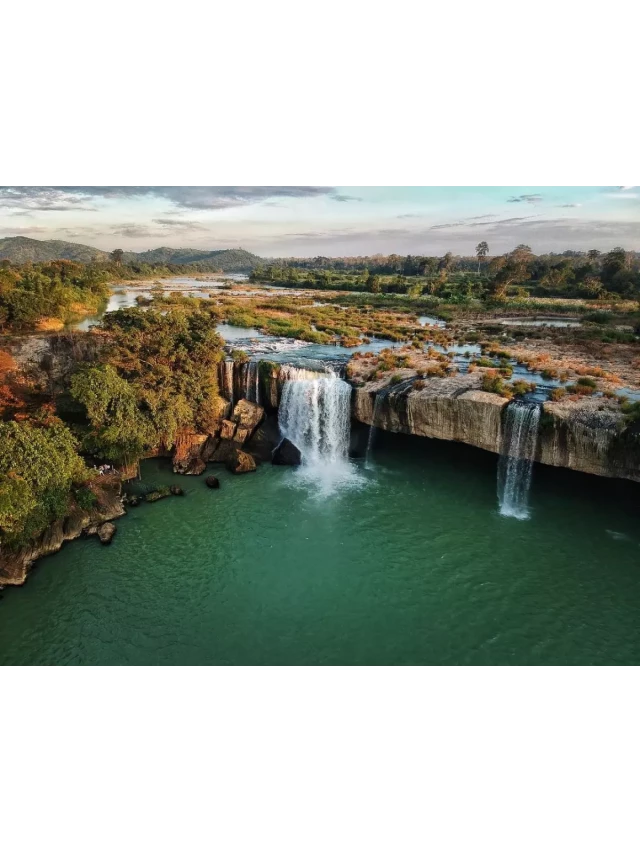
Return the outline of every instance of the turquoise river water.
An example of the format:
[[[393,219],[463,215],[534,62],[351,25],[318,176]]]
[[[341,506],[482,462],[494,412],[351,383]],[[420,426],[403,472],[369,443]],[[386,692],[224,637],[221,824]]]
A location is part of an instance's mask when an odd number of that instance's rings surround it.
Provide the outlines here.
[[[262,465],[255,474],[235,477],[220,469],[221,490],[209,491],[201,478],[177,477],[164,461],[143,464],[144,483],[179,483],[187,494],[129,510],[109,548],[90,538],[67,544],[58,554],[40,561],[23,588],[5,588],[0,599],[0,664],[332,665],[414,664],[640,664],[640,487],[543,467],[534,470],[528,522],[502,517],[496,509],[496,457],[458,444],[382,434],[376,438],[373,466],[354,460],[333,489],[322,488],[301,470]]]

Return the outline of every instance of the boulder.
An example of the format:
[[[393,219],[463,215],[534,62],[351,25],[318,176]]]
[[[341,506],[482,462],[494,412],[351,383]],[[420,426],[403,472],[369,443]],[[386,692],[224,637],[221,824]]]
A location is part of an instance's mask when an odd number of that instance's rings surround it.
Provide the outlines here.
[[[272,464],[279,465],[299,465],[301,462],[301,452],[289,439],[284,438],[276,448],[273,453],[272,458]]]
[[[237,429],[234,438],[239,444],[249,439],[263,419],[264,415],[264,408],[246,399],[242,399],[235,405],[233,413],[232,419],[237,425]],[[239,429],[242,429],[242,439],[238,436]]]
[[[226,462],[226,466],[229,471],[234,474],[248,473],[256,470],[256,463],[254,458],[248,453],[239,449],[235,449],[230,455]]]
[[[170,488],[170,493],[175,496],[184,496],[184,490],[179,486],[175,485],[171,485]]]
[[[251,432],[249,428],[240,426],[237,426],[234,437],[234,440],[237,444],[242,445],[249,439]]]
[[[105,522],[98,527],[97,532],[100,542],[104,545],[110,544],[116,532],[116,526],[110,522]]]
[[[236,423],[230,420],[224,419],[222,422],[220,434],[221,439],[226,440],[232,439],[234,435],[236,427]]]
[[[219,436],[211,434],[203,446],[200,455],[201,459],[206,463],[211,460],[220,442]]]
[[[169,487],[163,486],[156,490],[150,492],[145,495],[145,502],[155,502],[162,499],[168,497],[171,493]]]
[[[206,486],[211,489],[220,489],[220,483],[217,477],[213,475],[206,476],[205,482]]]
[[[260,425],[256,430],[248,442],[244,446],[245,450],[261,461],[267,462],[271,462],[273,452],[280,442],[281,438],[276,417],[272,416],[268,416]]]
[[[222,439],[217,446],[214,452],[210,457],[210,461],[214,463],[226,463],[233,453],[239,448],[234,442],[228,439]]]

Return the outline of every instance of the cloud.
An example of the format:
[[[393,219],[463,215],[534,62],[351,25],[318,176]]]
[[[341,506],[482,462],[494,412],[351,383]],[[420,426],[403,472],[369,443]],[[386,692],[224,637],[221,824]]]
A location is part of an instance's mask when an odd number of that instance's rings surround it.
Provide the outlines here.
[[[396,218],[401,219],[406,219],[419,218],[424,214],[411,213],[408,213],[404,214],[400,214],[399,216],[398,214]]]
[[[534,204],[542,201],[543,197],[539,194],[522,194],[518,196],[512,196],[507,199],[507,202],[512,203],[521,203],[525,202],[530,204]]]
[[[112,235],[122,237],[134,239],[139,238],[153,238],[163,236],[165,232],[157,229],[152,229],[148,227],[134,224],[123,224],[115,227],[111,232]]]
[[[445,229],[463,226],[465,224],[464,221],[458,221],[460,222],[438,224],[430,226],[429,230],[434,230]]]
[[[311,186],[234,186],[228,187],[194,186],[190,187],[170,186],[101,186],[23,187],[0,187],[0,207],[47,211],[60,210],[96,210],[91,204],[99,200],[148,198],[152,197],[168,201],[178,209],[191,210],[214,210],[255,204],[276,199],[293,199],[325,196],[341,202],[358,200],[354,197],[338,193],[333,187]]]
[[[91,199],[87,194],[68,191],[76,188],[48,187],[4,187],[0,188],[0,208],[15,208],[26,211],[52,211],[81,210],[86,211],[97,209],[87,205],[87,201]]]
[[[500,225],[509,224],[526,220],[535,219],[537,215],[529,215],[531,216],[515,217],[491,221],[474,222],[467,220],[451,223],[437,224],[430,227],[429,230],[436,230],[454,228],[473,228],[492,227]],[[481,217],[473,217],[470,219],[477,219]]]
[[[209,230],[202,224],[192,220],[182,220],[170,218],[157,218],[152,220],[152,222],[175,231],[193,230],[198,231],[204,231]]]
[[[556,207],[565,208],[578,208],[582,206],[580,203],[565,203],[567,204],[556,205]]]
[[[15,234],[15,229],[5,226],[0,226],[0,233],[6,234],[8,236],[12,237],[17,236],[27,236],[47,234],[47,236],[50,230],[42,226],[30,226],[25,228],[21,228],[19,235]]]
[[[468,217],[466,221],[480,220],[492,218],[496,218],[497,214],[484,214],[478,216]]]

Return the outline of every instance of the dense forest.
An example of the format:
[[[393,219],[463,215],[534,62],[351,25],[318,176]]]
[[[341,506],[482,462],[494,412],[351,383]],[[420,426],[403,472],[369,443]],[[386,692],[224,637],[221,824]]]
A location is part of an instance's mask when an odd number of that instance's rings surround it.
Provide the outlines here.
[[[383,255],[355,258],[280,259],[270,264],[256,266],[251,275],[251,281],[276,283],[282,286],[361,291],[376,293],[400,293],[412,296],[433,295],[454,302],[463,302],[472,298],[499,301],[513,295],[528,296],[599,299],[640,298],[640,254],[616,248],[604,254],[597,251],[535,255],[529,246],[521,245],[505,255],[490,257],[487,243],[479,243],[475,257],[458,257],[449,252],[441,257]]]
[[[225,404],[218,394],[216,365],[222,354],[222,342],[215,330],[217,318],[203,311],[162,313],[134,308],[107,315],[93,358],[79,364],[63,392],[38,400],[37,394],[29,388],[29,404],[16,407],[17,401],[0,393],[0,544],[13,549],[31,540],[55,520],[64,517],[76,506],[87,508],[99,498],[101,479],[90,465],[92,460],[131,466],[152,449],[171,446],[182,431],[211,431]]]

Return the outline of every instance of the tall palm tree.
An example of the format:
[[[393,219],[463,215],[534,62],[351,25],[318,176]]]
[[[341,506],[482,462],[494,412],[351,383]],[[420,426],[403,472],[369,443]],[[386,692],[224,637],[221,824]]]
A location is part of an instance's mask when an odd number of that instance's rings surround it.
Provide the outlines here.
[[[481,259],[485,258],[489,251],[489,247],[487,241],[481,241],[476,247],[476,254],[478,258],[478,275],[480,272],[480,267]]]

